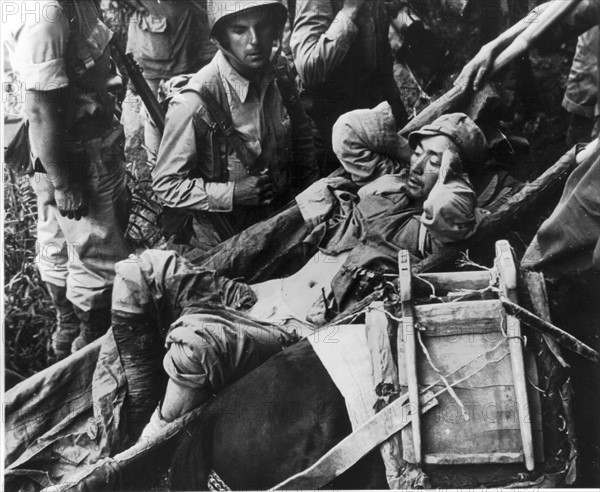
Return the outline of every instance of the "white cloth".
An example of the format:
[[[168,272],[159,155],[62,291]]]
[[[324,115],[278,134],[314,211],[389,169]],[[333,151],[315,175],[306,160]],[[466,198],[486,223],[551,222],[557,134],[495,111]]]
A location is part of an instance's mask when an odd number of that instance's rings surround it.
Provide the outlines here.
[[[398,375],[392,357],[387,330],[387,319],[385,314],[378,310],[372,310],[367,313],[367,325],[341,325],[333,327],[326,327],[308,338],[314,350],[345,399],[353,431],[376,414],[375,405],[379,398],[375,392],[376,387],[381,383],[389,383],[398,389]],[[403,459],[400,435],[396,434],[380,445],[380,450],[386,469],[386,476],[391,489],[400,488],[400,482],[405,463]],[[383,310],[383,303],[377,302],[370,306]]]

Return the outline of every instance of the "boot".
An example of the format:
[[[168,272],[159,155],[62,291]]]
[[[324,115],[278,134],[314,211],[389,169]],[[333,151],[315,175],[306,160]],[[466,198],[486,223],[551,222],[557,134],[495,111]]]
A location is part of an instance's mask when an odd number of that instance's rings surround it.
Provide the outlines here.
[[[50,283],[46,283],[51,298],[56,311],[57,326],[51,337],[51,345],[54,356],[54,361],[56,362],[65,358],[71,354],[71,346],[73,341],[78,336],[80,329],[79,325],[80,323],[72,304],[66,297],[66,287],[62,287]]]
[[[110,326],[110,307],[99,309],[92,309],[88,311],[83,311],[75,305],[74,310],[80,322],[80,334],[72,343],[70,352],[75,353],[94,341],[104,335]]]

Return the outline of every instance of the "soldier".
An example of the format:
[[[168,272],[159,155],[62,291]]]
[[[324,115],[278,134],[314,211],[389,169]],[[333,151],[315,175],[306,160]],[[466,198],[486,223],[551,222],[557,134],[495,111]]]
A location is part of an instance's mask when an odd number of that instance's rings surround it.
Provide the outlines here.
[[[153,189],[164,205],[173,209],[164,223],[182,233],[182,224],[188,224],[186,241],[200,251],[206,251],[238,232],[268,216],[294,196],[294,190],[298,190],[318,178],[313,139],[284,57],[279,56],[283,29],[287,16],[286,8],[278,1],[240,2],[212,1],[207,5],[212,39],[219,49],[211,63],[198,72],[171,102],[168,110],[164,135],[159,150],[157,165],[153,172]],[[274,44],[280,46],[273,54]]]
[[[337,166],[331,147],[332,127],[342,114],[359,108],[371,108],[385,100],[390,102],[398,126],[403,126],[407,118],[393,74],[393,60],[388,38],[389,22],[384,2],[380,0],[298,0],[290,44],[295,64],[305,90],[305,99],[308,113],[314,120],[323,140],[324,154],[323,174],[327,173]]]
[[[38,206],[38,234],[39,254],[36,258],[42,279],[47,285],[57,311],[58,327],[52,338],[52,347],[57,358],[62,358],[90,343],[106,331],[110,323],[110,304],[115,262],[127,257],[130,252],[123,233],[128,221],[129,199],[125,178],[122,129],[116,117],[116,96],[122,85],[110,60],[109,42],[113,33],[100,20],[98,6],[91,0],[77,1],[37,1],[37,15],[16,15],[10,20],[8,41],[12,64],[25,90],[25,108],[29,123],[29,139],[36,172],[31,175],[31,184],[37,196]]]
[[[600,169],[600,158],[598,154],[598,138],[596,137],[588,146],[586,150],[577,154],[578,167],[571,175],[566,182],[560,202],[550,218],[543,223],[525,255],[522,263],[525,268],[548,268],[548,265],[563,263],[562,267],[572,271],[600,268],[600,200],[598,196]],[[472,86],[474,90],[478,90],[489,73],[497,56],[522,32],[531,24],[527,22],[519,22],[483,47],[465,67],[457,79],[456,84]],[[600,0],[583,0],[563,19],[552,28],[552,34],[562,41],[600,26]],[[555,2],[546,2],[538,7],[537,13],[551,6]],[[600,91],[600,86],[596,86],[596,92]],[[536,12],[531,12],[529,19]]]
[[[567,145],[573,145],[579,142],[587,142],[598,135],[598,118],[600,114],[598,98],[598,50],[600,42],[600,28],[597,26],[579,36],[576,50],[573,60],[562,104],[563,108],[570,113],[570,123],[567,132]]]
[[[466,182],[453,174],[480,164],[484,158],[486,142],[479,128],[464,114],[451,114],[411,134],[411,145],[415,148],[410,170],[403,178],[403,183],[385,191],[387,198],[363,197],[364,211],[380,206],[378,215],[368,217],[359,210],[344,218],[337,213],[331,228],[337,228],[346,246],[328,256],[331,261],[310,261],[298,272],[284,279],[273,280],[251,286],[227,279],[201,266],[193,265],[173,252],[147,250],[136,263],[122,262],[116,266],[117,278],[113,295],[113,332],[124,358],[125,370],[135,374],[135,381],[129,382],[129,390],[142,402],[152,401],[144,395],[157,392],[157,385],[152,382],[157,370],[149,361],[158,362],[162,347],[168,347],[162,364],[169,378],[165,394],[141,436],[149,439],[168,423],[200,405],[234,381],[255,368],[284,347],[311,333],[314,326],[306,322],[312,304],[339,274],[351,264],[374,257],[367,249],[375,235],[400,229],[392,239],[415,253],[420,249],[420,214],[427,230],[444,242],[457,241],[470,235],[476,226],[474,194]],[[130,414],[136,416],[132,428],[139,423],[139,406],[132,405]],[[373,194],[383,192],[377,184],[381,177],[371,183],[378,190],[370,190]],[[146,341],[130,341],[134,332]],[[339,245],[323,244],[326,251]],[[362,220],[364,229],[355,225]],[[327,200],[318,200],[322,208]],[[163,395],[155,395],[155,402]],[[440,169],[444,170],[439,181]]]
[[[143,75],[154,94],[158,96],[160,83],[175,76],[195,73],[210,62],[216,51],[215,47],[210,41],[206,8],[206,0],[191,0],[187,1],[175,0],[120,0],[134,10],[128,29],[127,51],[132,53],[143,71]],[[160,134],[147,114],[143,112],[144,140],[150,168],[154,167],[156,160],[156,154],[160,141]],[[129,104],[124,107],[123,123],[127,130],[132,131],[138,109],[135,105]]]

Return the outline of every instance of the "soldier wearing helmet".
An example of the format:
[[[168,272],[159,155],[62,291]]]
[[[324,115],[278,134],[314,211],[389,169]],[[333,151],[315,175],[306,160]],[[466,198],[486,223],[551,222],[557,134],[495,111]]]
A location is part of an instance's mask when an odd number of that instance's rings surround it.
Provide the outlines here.
[[[276,0],[264,1],[208,1],[207,8],[212,41],[219,49],[210,63],[191,78],[186,87],[172,99],[167,115],[165,131],[158,153],[157,165],[153,172],[153,187],[160,200],[168,208],[166,224],[173,233],[179,224],[188,224],[184,240],[181,234],[178,239],[201,251],[206,251],[231,236],[268,216],[318,177],[312,134],[284,57],[280,56],[282,35],[287,16],[286,7]]]

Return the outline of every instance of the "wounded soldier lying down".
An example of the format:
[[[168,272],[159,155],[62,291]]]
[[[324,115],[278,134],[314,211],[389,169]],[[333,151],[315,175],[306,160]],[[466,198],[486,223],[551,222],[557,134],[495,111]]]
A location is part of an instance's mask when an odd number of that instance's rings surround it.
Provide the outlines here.
[[[119,341],[125,333],[151,331],[166,348],[163,365],[169,379],[164,397],[142,433],[142,440],[155,435],[168,422],[199,406],[213,395],[258,366],[286,346],[311,333],[315,326],[305,320],[312,305],[344,269],[356,251],[363,251],[355,261],[365,260],[363,247],[379,235],[413,252],[418,252],[422,228],[436,242],[443,243],[464,239],[474,232],[478,217],[475,196],[463,171],[479,164],[485,154],[485,138],[477,126],[462,113],[444,116],[410,136],[410,144],[416,150],[410,159],[410,169],[397,175],[382,175],[363,186],[345,218],[334,216],[316,226],[312,234],[322,247],[323,254],[292,276],[251,286],[224,278],[211,271],[193,265],[173,252],[147,250],[138,258],[120,262],[116,267],[116,279],[113,294],[113,329],[126,372],[135,370],[136,364]],[[304,210],[310,209],[310,189],[300,201]],[[127,374],[130,396],[137,391],[136,384]]]

